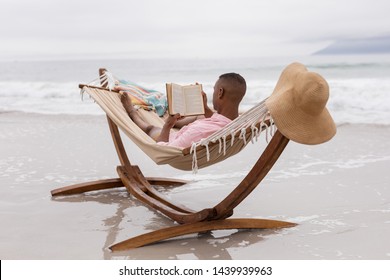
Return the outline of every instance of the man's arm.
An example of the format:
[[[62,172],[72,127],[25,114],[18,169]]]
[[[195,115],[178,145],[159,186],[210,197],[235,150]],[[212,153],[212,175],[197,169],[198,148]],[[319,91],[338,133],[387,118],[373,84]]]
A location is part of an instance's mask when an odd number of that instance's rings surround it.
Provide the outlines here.
[[[172,116],[170,115],[165,121],[165,123],[158,138],[157,138],[156,142],[168,142],[169,140],[170,130],[173,128],[180,117],[180,114],[176,114]]]
[[[204,118],[203,114],[198,116],[192,116],[184,117],[176,122],[174,126],[176,128],[181,128],[197,120],[198,119]]]

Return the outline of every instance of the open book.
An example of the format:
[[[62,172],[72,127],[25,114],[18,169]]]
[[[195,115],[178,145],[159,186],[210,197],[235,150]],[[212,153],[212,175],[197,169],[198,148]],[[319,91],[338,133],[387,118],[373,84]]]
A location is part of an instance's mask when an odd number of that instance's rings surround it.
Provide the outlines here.
[[[202,85],[187,85],[183,86],[176,84],[172,83],[168,84],[167,82],[166,86],[168,105],[168,110],[169,114],[173,115],[178,113],[182,116],[199,115],[204,114],[205,112],[202,93]]]

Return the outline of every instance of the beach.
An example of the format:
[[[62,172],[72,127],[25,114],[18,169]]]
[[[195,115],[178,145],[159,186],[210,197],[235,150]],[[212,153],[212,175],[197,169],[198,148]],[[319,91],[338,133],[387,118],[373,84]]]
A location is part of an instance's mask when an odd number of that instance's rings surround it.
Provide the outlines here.
[[[116,1],[107,3],[92,1],[20,1],[1,2],[0,63],[0,247],[1,280],[34,279],[147,279],[164,278],[207,279],[222,278],[311,279],[390,279],[390,140],[390,32],[389,1],[267,1]],[[207,100],[206,117],[213,110],[234,122],[214,134],[220,150],[235,153],[246,130],[254,137],[264,124],[275,124],[238,153],[220,162],[215,147],[206,146],[200,153],[181,159],[179,149],[168,147],[162,149],[133,125],[137,118],[130,106],[125,110],[115,95],[117,85],[125,85],[133,90],[132,101],[138,111],[146,109],[167,117],[167,87],[170,83],[183,86],[199,84]],[[171,231],[204,227],[196,233],[172,238],[139,248],[112,252],[110,248],[134,237],[146,241],[185,221],[204,220],[197,224],[188,223]],[[158,200],[160,195],[181,209],[189,208],[190,216],[180,213],[171,219],[142,202],[144,192]],[[62,189],[83,186],[114,186],[123,182],[128,186],[70,195],[52,196]],[[274,229],[234,229],[232,223],[273,225],[269,220],[292,226]],[[131,164],[116,151],[123,146],[111,138],[118,136],[112,122],[125,131],[120,133]],[[154,162],[168,162],[179,167],[185,159],[196,170],[184,171]],[[85,87],[107,87],[115,92],[98,94]],[[210,137],[206,137],[183,150],[184,154],[207,142]],[[209,230],[210,223],[232,227],[228,230]],[[209,155],[216,164],[201,168]],[[330,141],[316,145],[305,145],[293,142],[312,143],[326,139]],[[162,184],[170,180],[187,184],[171,186]],[[233,197],[238,191],[240,204],[234,207]],[[138,194],[128,185],[141,184]],[[214,222],[209,220],[217,217],[227,218]],[[271,136],[279,128],[270,145]],[[235,141],[233,149],[226,146]],[[254,180],[260,184],[252,189]],[[238,127],[236,135],[231,127]],[[168,137],[164,132],[159,139]]]
[[[301,145],[291,141],[271,171],[255,190],[235,210],[233,217],[275,219],[298,223],[295,227],[277,230],[229,230],[188,236],[137,249],[114,253],[107,249],[110,245],[145,232],[173,225],[171,220],[147,207],[128,194],[124,188],[56,198],[51,197],[50,191],[63,186],[100,179],[117,177],[116,168],[119,163],[104,115],[40,114],[8,111],[0,113],[0,220],[2,227],[0,234],[0,260],[55,259],[140,259],[241,260],[250,259],[315,260],[319,259],[336,260],[346,259],[357,260],[390,260],[390,190],[389,186],[390,146],[390,126],[380,124],[338,123],[336,136],[330,142],[314,146]],[[232,190],[248,172],[266,146],[264,137],[254,144],[249,144],[241,153],[218,164],[201,170],[196,174],[176,170],[169,166],[159,166],[146,157],[140,149],[124,137],[130,161],[139,166],[145,176],[178,178],[191,181],[186,185],[172,188],[157,187],[164,195],[193,209],[199,209],[214,206]]]

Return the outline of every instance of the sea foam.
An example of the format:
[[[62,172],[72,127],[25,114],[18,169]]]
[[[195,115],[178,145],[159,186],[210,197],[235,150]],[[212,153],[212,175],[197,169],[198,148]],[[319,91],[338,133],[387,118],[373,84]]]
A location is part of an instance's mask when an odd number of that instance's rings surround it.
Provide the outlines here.
[[[1,64],[7,71],[0,72],[0,112],[15,111],[40,113],[45,114],[76,114],[99,115],[104,113],[92,100],[87,97],[82,101],[78,84],[85,83],[96,78],[96,62],[80,62],[65,61],[61,62],[24,62]],[[220,74],[233,70],[243,75],[247,82],[247,93],[240,106],[240,111],[245,111],[264,99],[271,95],[281,72],[287,63],[275,62],[265,63],[261,60],[247,60],[230,62],[226,61],[219,63],[213,61],[169,61],[171,62],[150,60],[142,61],[131,61],[120,60],[100,62],[103,65],[108,63],[108,68],[120,77],[139,84],[147,88],[165,92],[165,82],[183,83],[200,82],[208,96],[208,101],[211,107],[214,83]],[[350,123],[364,123],[386,125],[390,125],[390,58],[379,60],[375,58],[370,62],[361,63],[356,59],[352,62],[346,63],[347,58],[339,58],[335,59],[323,58],[317,62],[310,58],[311,62],[305,63],[310,71],[318,72],[328,81],[330,89],[330,96],[327,107],[337,124]]]

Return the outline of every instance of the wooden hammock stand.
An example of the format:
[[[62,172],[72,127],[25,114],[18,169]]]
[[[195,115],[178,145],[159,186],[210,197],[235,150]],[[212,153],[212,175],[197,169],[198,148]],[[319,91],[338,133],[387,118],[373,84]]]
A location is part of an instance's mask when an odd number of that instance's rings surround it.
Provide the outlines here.
[[[154,231],[134,237],[113,245],[109,248],[113,251],[125,250],[139,247],[171,238],[193,233],[225,229],[272,229],[296,226],[296,224],[283,221],[249,218],[229,218],[233,213],[233,209],[247,197],[258,185],[268,173],[281,154],[290,140],[277,131],[265,149],[260,157],[246,176],[236,188],[219,203],[213,207],[195,211],[167,200],[152,185],[167,186],[181,186],[187,181],[163,178],[145,177],[137,165],[131,164],[126,153],[117,125],[107,116],[108,123],[112,137],[121,165],[117,167],[119,178],[107,179],[78,184],[60,188],[51,191],[52,196],[80,194],[85,192],[122,187],[126,187],[127,191],[139,200],[177,222],[179,225]],[[103,74],[106,69],[99,69],[99,75]],[[189,153],[189,149],[185,149],[182,153]]]

